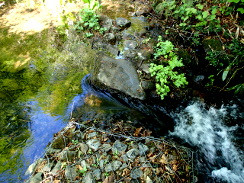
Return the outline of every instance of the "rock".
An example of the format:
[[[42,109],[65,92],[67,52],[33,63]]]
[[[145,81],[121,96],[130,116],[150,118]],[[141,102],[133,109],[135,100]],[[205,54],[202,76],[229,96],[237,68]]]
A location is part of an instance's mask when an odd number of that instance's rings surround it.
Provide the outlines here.
[[[140,68],[143,69],[141,70],[147,74],[150,74],[149,67],[150,69],[150,64],[142,64]]]
[[[101,179],[101,170],[99,169],[95,169],[92,174],[93,174],[94,178],[97,180]]]
[[[116,160],[117,161],[113,161],[112,163],[113,171],[115,171],[119,169],[122,164],[121,162]]]
[[[87,146],[88,144],[89,148],[94,149],[92,150],[97,151],[99,147],[101,144],[99,140],[95,139],[92,139],[87,141]]]
[[[53,174],[57,174],[56,173],[61,170],[62,163],[60,162],[62,161],[58,161],[54,167],[51,171]]]
[[[124,144],[118,140],[116,140],[113,145],[112,148],[113,155],[114,154],[121,154],[125,152],[127,148],[127,146],[128,145]]]
[[[50,172],[54,164],[52,163],[54,162],[49,162],[51,163],[46,164],[42,170],[44,172]]]
[[[86,167],[88,170],[90,167],[90,165],[88,163],[87,164],[85,160],[82,160],[80,163],[81,167],[84,168]]]
[[[140,155],[145,155],[146,153],[149,149],[147,146],[141,143],[138,144],[139,148],[139,151]]]
[[[115,44],[116,40],[116,35],[115,37],[114,33],[106,33],[104,36],[105,40],[111,44]]]
[[[55,138],[54,139],[51,145],[50,146],[51,148],[58,149],[64,149],[62,148],[66,147],[65,137],[60,135]]]
[[[152,55],[151,51],[139,50],[137,53],[138,59],[142,61],[146,61],[150,59]]]
[[[122,170],[128,167],[129,166],[125,163],[123,163],[121,167],[118,169]]]
[[[60,152],[62,150],[60,149],[55,149],[51,147],[47,147],[49,148],[46,148],[46,155],[52,155]]]
[[[82,154],[86,154],[89,148],[86,144],[82,143],[79,143],[79,147],[80,151]]]
[[[138,168],[136,168],[132,170],[130,175],[131,177],[131,178],[135,179],[140,178],[143,174],[143,172]]]
[[[141,163],[145,163],[147,160],[144,156],[142,157],[140,157],[139,160]],[[140,153],[141,155],[141,152]]]
[[[113,168],[112,163],[110,163],[105,166],[105,171],[108,172],[114,171],[113,170]]]
[[[102,146],[102,150],[106,152],[109,152],[107,151],[111,150],[112,146],[109,144],[103,144]]]
[[[96,136],[97,136],[97,132],[91,132],[93,133],[89,133],[87,136],[88,139],[92,138]]]
[[[59,160],[64,161],[71,161],[77,156],[78,152],[77,151],[73,151],[65,150],[61,152],[58,156]]]
[[[103,28],[107,29],[105,30],[108,31],[112,28],[113,22],[113,20],[106,16],[101,16],[100,19],[101,17],[101,22],[102,28]]]
[[[199,75],[195,77],[194,80],[195,83],[200,84],[205,78],[205,76],[203,75]]]
[[[87,173],[86,173],[82,181],[82,182],[87,183],[95,183],[95,181],[91,173],[89,172]]]
[[[100,41],[102,40],[97,40],[97,41],[93,43],[93,48],[94,48],[105,53],[107,55],[113,57],[117,56],[119,52],[119,49],[113,45],[109,44],[107,44]]]
[[[104,52],[110,56],[115,57],[119,54],[119,49],[112,45],[108,44],[106,44],[105,49],[107,50]]]
[[[132,40],[125,40],[124,43],[124,50],[135,49],[136,49],[138,45],[136,41]]]
[[[41,173],[37,173],[35,176],[31,177],[29,183],[40,183],[42,180],[42,174],[44,173],[39,172]]]
[[[77,175],[76,171],[76,167],[72,167],[68,165],[65,170],[65,177],[69,180],[75,180],[75,179]]]
[[[37,161],[36,161],[29,166],[25,173],[25,175],[30,175],[34,173],[36,166],[39,161],[38,159]]]
[[[137,55],[137,50],[125,50],[123,53],[124,57],[130,59],[135,59]]]
[[[128,29],[124,31],[127,34],[131,34],[136,37],[140,37],[144,36],[147,32],[147,29],[149,29],[149,24],[146,19],[145,17],[132,17],[131,20],[131,25]]]
[[[122,38],[125,40],[129,39],[133,39],[132,40],[136,38],[134,35],[134,33],[130,31],[126,30],[124,30],[122,34]]]
[[[138,16],[149,14],[152,10],[152,8],[151,7],[147,5],[143,5],[141,4],[136,11],[135,14]]]
[[[142,80],[141,83],[141,87],[145,90],[153,89],[155,86],[155,84],[150,80]]]
[[[124,18],[117,18],[116,21],[116,25],[121,28],[129,27],[131,23],[130,21]]]
[[[139,155],[139,151],[136,149],[133,149],[129,150],[126,154],[126,155],[129,159],[133,160]]]
[[[137,98],[141,100],[145,99],[145,94],[143,90],[140,85],[140,81],[136,70],[132,63],[126,60],[120,59],[115,59],[111,57],[103,56],[101,59],[101,65],[97,75],[93,80],[97,80],[102,83],[106,86],[124,93],[134,98]]]
[[[101,170],[103,170],[104,169],[105,161],[106,160],[100,160],[99,165]]]
[[[153,183],[153,182],[148,175],[146,178],[146,183]]]
[[[128,162],[129,160],[127,156],[126,155],[127,154],[122,155],[121,158],[122,158],[124,162]]]

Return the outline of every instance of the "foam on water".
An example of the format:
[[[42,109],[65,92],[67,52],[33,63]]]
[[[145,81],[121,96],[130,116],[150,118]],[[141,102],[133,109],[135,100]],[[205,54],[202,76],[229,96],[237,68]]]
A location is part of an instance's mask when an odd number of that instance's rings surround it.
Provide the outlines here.
[[[199,153],[202,154],[204,161],[206,164],[205,166],[209,168],[208,176],[212,177],[212,180],[229,182],[232,183],[244,183],[244,172],[243,163],[240,157],[242,155],[234,145],[232,141],[233,136],[231,135],[231,131],[235,130],[235,127],[229,127],[225,126],[223,121],[228,113],[226,107],[222,107],[219,109],[211,108],[207,110],[203,104],[197,102],[186,107],[182,112],[171,114],[175,120],[176,124],[174,131],[170,134],[180,138],[191,145],[196,147],[199,149]],[[229,115],[232,116],[235,114],[233,105],[233,109]],[[201,167],[205,167],[202,164]]]

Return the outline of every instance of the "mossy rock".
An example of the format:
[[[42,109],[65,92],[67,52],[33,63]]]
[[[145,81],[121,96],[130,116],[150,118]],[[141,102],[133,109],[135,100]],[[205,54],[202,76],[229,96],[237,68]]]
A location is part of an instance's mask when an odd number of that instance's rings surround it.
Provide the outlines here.
[[[146,28],[150,25],[149,24],[145,19],[145,17],[133,17],[129,20],[131,21],[131,25],[127,30],[126,32],[129,34],[131,34],[137,36],[141,36],[145,34],[147,30]]]

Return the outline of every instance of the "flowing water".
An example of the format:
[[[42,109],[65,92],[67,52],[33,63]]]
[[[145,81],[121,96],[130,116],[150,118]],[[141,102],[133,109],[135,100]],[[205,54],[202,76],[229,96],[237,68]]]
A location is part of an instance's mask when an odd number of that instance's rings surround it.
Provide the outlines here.
[[[176,124],[174,131],[170,134],[180,138],[189,144],[193,147],[197,148],[198,159],[197,160],[197,167],[200,174],[199,182],[219,182],[240,183],[244,182],[243,152],[239,149],[243,147],[243,140],[239,148],[236,147],[233,141],[235,138],[232,133],[240,128],[243,130],[243,125],[240,120],[238,125],[232,126],[228,126],[225,124],[227,120],[232,120],[230,119],[239,120],[243,119],[243,114],[238,109],[237,105],[227,106],[222,106],[219,110],[212,107],[207,110],[205,105],[199,102],[195,102],[184,109],[177,113],[173,113],[172,116],[175,120]]]

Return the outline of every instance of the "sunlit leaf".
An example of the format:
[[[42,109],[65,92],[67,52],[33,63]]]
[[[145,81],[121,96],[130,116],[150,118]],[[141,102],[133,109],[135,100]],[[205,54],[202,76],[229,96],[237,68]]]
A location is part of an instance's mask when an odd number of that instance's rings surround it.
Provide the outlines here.
[[[231,67],[229,65],[224,71],[222,75],[222,81],[226,81],[224,80],[226,79]]]

